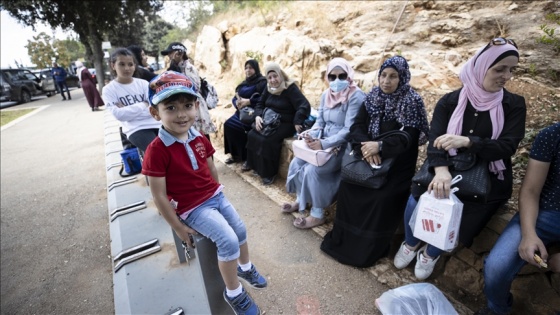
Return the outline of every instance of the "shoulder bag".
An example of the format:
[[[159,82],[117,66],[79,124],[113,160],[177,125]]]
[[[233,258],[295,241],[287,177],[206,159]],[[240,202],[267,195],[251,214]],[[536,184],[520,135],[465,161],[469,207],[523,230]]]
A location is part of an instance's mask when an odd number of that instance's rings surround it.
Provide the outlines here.
[[[245,106],[239,110],[239,118],[242,123],[247,125],[251,125],[255,120],[255,117],[254,113],[255,111],[253,107],[249,106]]]
[[[375,189],[381,188],[387,181],[387,175],[396,158],[384,158],[381,165],[370,165],[367,161],[363,159],[361,152],[358,150],[355,151],[351,150],[350,153],[343,156],[341,170],[341,179],[346,182],[353,184]],[[390,136],[403,136],[407,141],[406,150],[410,145],[411,140],[408,133],[400,130],[393,130],[377,136],[370,141],[380,141]],[[349,141],[348,145],[350,149],[352,144]]]
[[[454,186],[460,189],[456,193],[457,197],[463,201],[486,202],[489,193],[491,188],[488,162],[477,157],[475,154],[463,152],[459,153],[455,156],[448,156],[448,158],[453,164],[448,168],[453,179],[458,175],[462,175],[462,179]],[[435,174],[433,170],[430,170],[428,159],[426,159],[420,169],[412,179],[412,195],[416,198],[426,191],[428,186],[434,178]]]
[[[272,109],[268,107],[264,109],[262,119],[263,119],[261,131],[257,131],[264,136],[267,137],[275,133],[281,123],[281,115],[277,113],[273,110]],[[254,127],[254,122],[253,125]]]
[[[328,162],[334,153],[333,147],[322,150],[314,150],[310,148],[302,137],[306,132],[299,134],[299,139],[292,142],[292,149],[295,157],[299,158],[315,166],[322,166]],[[318,137],[320,140],[321,136]]]

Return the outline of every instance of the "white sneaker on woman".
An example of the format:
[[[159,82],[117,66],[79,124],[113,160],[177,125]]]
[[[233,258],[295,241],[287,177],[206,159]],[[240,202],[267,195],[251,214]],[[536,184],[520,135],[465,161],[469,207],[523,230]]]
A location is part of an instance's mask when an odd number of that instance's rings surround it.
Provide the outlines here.
[[[402,269],[408,266],[412,260],[416,257],[416,251],[408,249],[404,240],[394,258],[394,264],[397,269]]]
[[[415,267],[415,274],[416,278],[420,280],[424,280],[428,278],[432,273],[434,269],[435,265],[441,256],[434,259],[425,257],[423,253],[426,249],[427,245],[425,245],[418,251],[417,256],[417,261]]]

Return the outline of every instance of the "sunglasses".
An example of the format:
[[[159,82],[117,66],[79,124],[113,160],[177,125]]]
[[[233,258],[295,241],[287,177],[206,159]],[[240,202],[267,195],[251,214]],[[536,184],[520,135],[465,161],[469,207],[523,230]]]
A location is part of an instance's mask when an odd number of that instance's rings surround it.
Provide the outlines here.
[[[518,47],[513,39],[509,39],[502,37],[499,37],[492,39],[489,43],[481,52],[478,56],[479,56],[492,46],[497,46],[509,44],[513,45],[517,50],[518,48]],[[474,64],[476,64],[476,60],[475,58]]]
[[[334,81],[338,78],[340,80],[346,80],[348,77],[347,73],[341,73],[337,75],[333,74],[329,74],[327,77],[329,81]]]

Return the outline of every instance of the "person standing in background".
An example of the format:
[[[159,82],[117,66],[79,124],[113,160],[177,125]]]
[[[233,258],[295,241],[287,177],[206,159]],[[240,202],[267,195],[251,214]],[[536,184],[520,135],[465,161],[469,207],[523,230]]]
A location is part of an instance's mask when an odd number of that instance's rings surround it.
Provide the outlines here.
[[[96,88],[96,83],[95,83],[91,74],[81,61],[76,61],[75,64],[77,68],[76,73],[81,83],[82,89],[85,95],[87,101],[93,112],[99,109],[98,106],[104,106],[104,103],[99,93]]]
[[[68,99],[71,100],[71,96],[67,85],[66,82],[67,73],[64,68],[59,66],[56,62],[52,62],[52,68],[51,72],[53,76],[56,83],[57,90],[59,91],[62,97],[62,100],[65,101],[66,99],[63,88],[65,88],[68,96]]]

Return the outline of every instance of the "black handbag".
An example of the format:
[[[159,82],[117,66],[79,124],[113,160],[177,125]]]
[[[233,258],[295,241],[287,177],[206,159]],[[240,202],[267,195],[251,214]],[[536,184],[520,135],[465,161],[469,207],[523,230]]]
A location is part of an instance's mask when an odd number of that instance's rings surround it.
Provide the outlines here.
[[[239,118],[242,123],[248,125],[252,125],[255,120],[255,110],[253,107],[249,106],[245,106],[239,110]]]
[[[353,184],[375,189],[381,188],[387,181],[387,175],[395,160],[395,158],[384,158],[380,166],[373,166],[363,159],[362,155],[360,150],[351,150],[352,143],[348,143],[350,153],[343,156],[341,167],[341,179],[346,182]],[[411,140],[409,134],[400,130],[392,130],[376,137],[371,141],[379,141],[391,136],[403,136],[407,141],[406,149],[409,148]]]
[[[455,156],[447,156],[453,165],[448,168],[453,179],[458,175],[462,175],[462,180],[453,186],[460,189],[455,194],[462,201],[471,201],[485,203],[491,188],[490,176],[488,162],[478,158],[475,154],[463,152],[459,153]],[[434,178],[435,174],[429,167],[428,159],[426,159],[420,169],[412,179],[412,196],[418,197],[427,191],[428,186]]]
[[[277,113],[273,110],[270,108],[265,108],[263,114],[262,119],[263,117],[262,127],[260,131],[257,131],[263,136],[267,137],[275,133],[281,123],[281,115]]]

